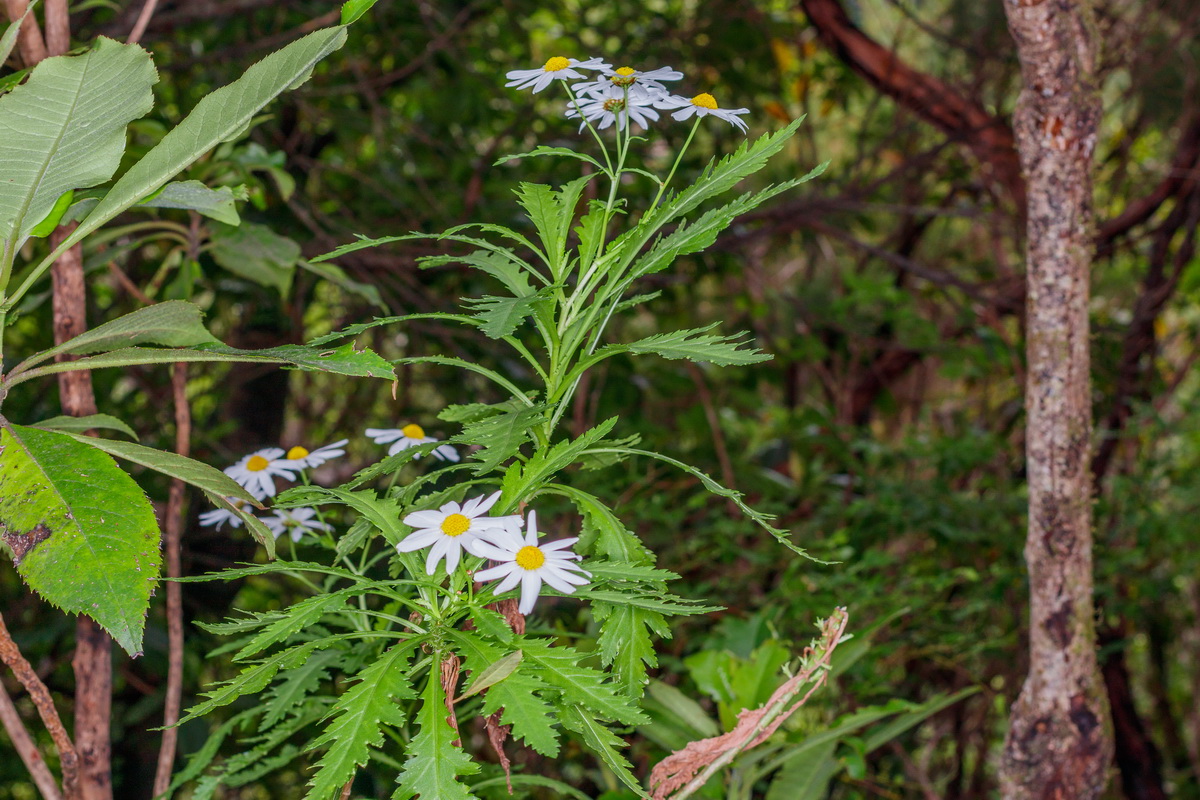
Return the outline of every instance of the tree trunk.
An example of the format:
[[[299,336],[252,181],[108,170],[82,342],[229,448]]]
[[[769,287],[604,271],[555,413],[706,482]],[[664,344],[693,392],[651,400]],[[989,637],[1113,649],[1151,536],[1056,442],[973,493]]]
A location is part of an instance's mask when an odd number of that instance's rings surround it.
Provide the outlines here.
[[[112,639],[90,618],[82,614],[77,619],[76,648],[72,663],[76,679],[74,737],[79,759],[78,799],[70,796],[67,800],[112,800],[110,731],[112,676]],[[64,253],[52,267],[54,333],[57,344],[86,331],[86,292],[80,247],[76,246]],[[59,374],[60,404],[65,415],[84,416],[97,413],[90,371],[73,371]],[[55,247],[71,232],[73,226],[59,228],[51,239]]]
[[[1095,78],[1097,39],[1090,0],[1005,0],[1005,9],[1021,62],[1023,85],[1013,120],[1027,188],[1027,449],[1029,516],[1025,554],[1030,578],[1030,672],[1014,706],[1000,770],[1002,796],[1014,800],[1096,798],[1103,792],[1112,755],[1111,719],[1097,662],[1093,603],[1090,453],[1091,435],[1088,304],[1093,225],[1091,167],[1101,109]]]

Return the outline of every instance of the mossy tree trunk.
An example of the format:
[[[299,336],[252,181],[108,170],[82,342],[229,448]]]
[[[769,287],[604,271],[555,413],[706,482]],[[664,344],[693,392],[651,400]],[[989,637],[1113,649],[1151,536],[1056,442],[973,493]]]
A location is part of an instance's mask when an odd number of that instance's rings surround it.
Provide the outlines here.
[[[1093,219],[1091,168],[1101,110],[1096,74],[1098,40],[1090,0],[1004,0],[1009,24],[1020,57],[1023,87],[1015,112],[1014,127],[1027,187],[1027,344],[1028,380],[1026,389],[1029,516],[1025,550],[1030,582],[1030,672],[1013,709],[1001,766],[1002,795],[1013,800],[1097,798],[1104,789],[1112,757],[1111,725],[1104,684],[1097,664],[1093,598],[1090,448],[1092,433],[1090,392],[1088,311]]]

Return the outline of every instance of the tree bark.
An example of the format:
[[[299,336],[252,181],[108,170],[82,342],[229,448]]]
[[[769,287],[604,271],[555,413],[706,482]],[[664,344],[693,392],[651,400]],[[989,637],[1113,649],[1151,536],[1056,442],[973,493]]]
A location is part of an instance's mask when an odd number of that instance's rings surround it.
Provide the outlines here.
[[[1009,799],[1096,798],[1103,792],[1113,751],[1110,713],[1097,661],[1093,602],[1090,452],[1091,430],[1088,303],[1093,221],[1091,167],[1101,109],[1095,75],[1098,40],[1089,0],[1005,0],[1005,9],[1021,62],[1023,87],[1015,113],[1015,131],[1027,188],[1027,451],[1029,515],[1025,552],[1030,582],[1030,672],[1014,706],[1000,769],[1002,796]]]
[[[89,617],[80,614],[77,621],[76,648],[72,663],[76,679],[74,732],[79,761],[78,800],[112,800],[110,730],[112,678],[112,639]],[[52,267],[54,333],[57,344],[86,331],[86,293],[80,248],[76,246],[64,253]],[[83,417],[97,412],[90,371],[72,371],[59,374],[60,403],[64,414]],[[73,229],[69,226],[58,229],[52,236],[52,245],[57,246]]]

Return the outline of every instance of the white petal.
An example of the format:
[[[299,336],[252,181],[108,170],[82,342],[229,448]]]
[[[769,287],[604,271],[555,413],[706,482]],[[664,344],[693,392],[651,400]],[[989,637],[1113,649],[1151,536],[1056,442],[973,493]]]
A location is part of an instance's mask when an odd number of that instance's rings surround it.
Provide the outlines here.
[[[493,580],[506,576],[514,572],[517,567],[511,563],[507,563],[476,572],[473,578],[478,582]]]
[[[455,570],[459,563],[461,556],[462,547],[458,541],[453,539],[447,539],[448,546],[446,549],[446,569],[447,573],[451,573]]]
[[[536,571],[527,571],[521,577],[521,598],[519,606],[519,612],[525,616],[531,613],[539,596],[542,581]]]
[[[524,541],[526,545],[536,546],[538,536],[536,518],[536,512],[531,510],[528,515],[525,537]]]
[[[430,529],[426,529],[413,533],[396,545],[399,552],[412,552],[427,546],[437,541],[440,537],[440,531]]]
[[[413,512],[405,516],[403,520],[404,524],[414,527],[437,527],[444,521],[445,515],[438,511],[429,509],[425,510]]]
[[[550,571],[543,568],[539,573],[544,583],[553,589],[564,594],[572,594],[576,588],[568,583],[559,576]]]
[[[448,548],[452,545],[452,541],[448,537],[443,537],[436,542],[430,550],[426,560],[426,568],[427,574],[432,575],[435,573],[437,563],[445,554]]]
[[[488,512],[495,504],[501,496],[501,491],[496,491],[495,493],[479,501],[475,509],[478,514],[482,514]]]
[[[551,561],[543,567],[543,571],[561,581],[572,586],[582,586],[589,583],[588,579],[559,567]],[[568,589],[558,589],[567,593],[573,592],[574,588]]]
[[[562,539],[551,543],[539,545],[540,548],[544,551],[550,551],[559,550],[564,548],[568,548],[578,541],[578,537],[572,537],[570,538]]]
[[[501,549],[482,539],[477,539],[468,545],[468,550],[476,556],[494,561],[511,561],[514,557],[515,553],[511,551]]]
[[[507,576],[492,589],[495,594],[502,594],[513,589],[521,582],[524,571],[515,565],[509,565],[511,568]]]

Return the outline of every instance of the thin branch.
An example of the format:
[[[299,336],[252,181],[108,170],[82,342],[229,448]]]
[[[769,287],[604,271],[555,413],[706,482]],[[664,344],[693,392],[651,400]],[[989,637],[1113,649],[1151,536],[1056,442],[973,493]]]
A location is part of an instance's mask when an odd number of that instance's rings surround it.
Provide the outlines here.
[[[182,615],[181,584],[173,580],[167,580],[166,588],[169,655],[166,694],[164,702],[164,730],[158,758],[154,787],[154,796],[164,795],[169,786],[177,749],[178,730],[175,726],[179,718],[182,694],[184,633]],[[175,578],[182,576],[181,557],[181,537],[184,519],[185,486],[182,480],[174,479],[171,484],[164,524],[164,540],[166,577]],[[177,363],[172,366],[172,385],[176,427],[175,436],[175,453],[185,457],[189,456],[192,421],[187,396],[187,364]]]
[[[2,685],[0,685],[0,720],[21,759],[29,771],[44,800],[62,800],[62,796],[56,780],[29,734],[21,718],[15,705]]]
[[[147,27],[153,15],[158,4],[158,0],[146,0],[132,29],[127,39],[127,44],[135,44],[139,42]],[[157,788],[155,794],[159,794]]]
[[[27,660],[23,657],[5,624],[2,614],[0,614],[0,660],[7,665],[30,696],[58,751],[63,774],[63,790],[68,797],[74,797],[78,781],[78,759],[75,747],[61,720],[48,689]]]

